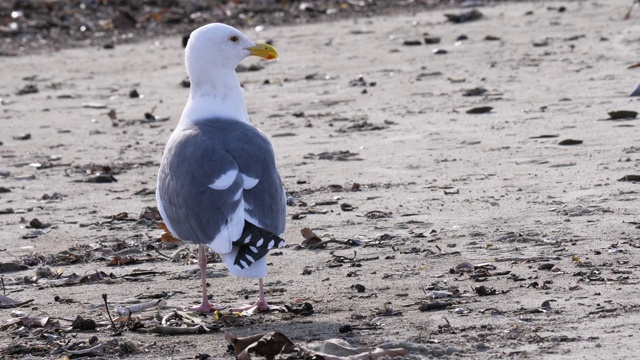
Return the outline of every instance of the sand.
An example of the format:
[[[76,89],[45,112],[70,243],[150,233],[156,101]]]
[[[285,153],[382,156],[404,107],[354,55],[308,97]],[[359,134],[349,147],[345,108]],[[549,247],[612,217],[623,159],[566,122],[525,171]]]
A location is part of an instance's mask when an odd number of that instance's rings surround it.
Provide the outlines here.
[[[200,353],[227,359],[225,332],[247,335],[278,330],[300,344],[340,337],[354,346],[376,346],[387,343],[410,350],[406,358],[450,356],[479,358],[632,359],[637,357],[639,254],[638,182],[619,180],[640,173],[640,134],[636,120],[607,120],[611,111],[640,109],[638,98],[627,96],[638,85],[638,69],[627,68],[640,60],[640,9],[624,22],[629,0],[509,3],[479,8],[484,18],[461,24],[448,23],[443,13],[459,13],[459,9],[296,26],[268,27],[260,32],[244,29],[250,39],[272,40],[282,56],[277,63],[248,58],[243,64],[263,66],[261,70],[240,73],[253,123],[271,138],[285,187],[298,205],[288,207],[287,248],[269,257],[268,300],[275,305],[310,303],[315,311],[310,317],[275,311],[224,323],[221,330],[199,335],[165,336],[130,329],[112,338],[101,294],[107,294],[111,312],[134,299],[174,291],[167,302],[175,306],[198,303],[199,285],[194,245],[180,244],[186,251],[176,262],[166,258],[177,250],[159,242],[161,232],[151,220],[137,220],[146,207],[155,207],[155,177],[165,142],[177,122],[189,91],[180,82],[186,77],[180,38],[163,38],[113,49],[84,48],[39,55],[2,58],[0,157],[0,187],[10,191],[0,194],[0,260],[6,295],[20,301],[35,300],[18,309],[32,316],[47,316],[65,329],[77,315],[98,321],[98,331],[62,331],[50,349],[95,336],[106,345],[105,359],[121,356],[133,359],[192,358]],[[210,263],[210,291],[215,302],[231,307],[254,301],[257,281],[228,277],[223,263]],[[45,338],[20,339],[19,326],[7,326],[0,336],[4,356],[18,344],[30,344],[32,356],[61,357],[35,351]],[[300,249],[302,227],[310,228],[323,240],[356,240],[365,246],[330,243],[323,249]],[[111,278],[56,287],[56,278],[97,273],[112,274]],[[449,292],[442,310],[420,311],[444,291]],[[70,250],[87,255],[75,263],[53,261]],[[87,182],[106,167],[117,182]],[[108,266],[115,255],[134,257],[135,265]],[[134,344],[138,351],[127,353],[112,342]],[[33,218],[51,226],[39,230],[28,228]],[[15,93],[32,83],[39,92],[21,95]],[[12,309],[2,309],[0,315],[3,324],[12,319]],[[469,114],[468,109],[491,106],[489,113]],[[424,37],[441,37],[440,44],[422,44]],[[479,87],[487,91],[476,96],[465,96],[466,91]],[[455,271],[465,263],[476,266],[472,272]],[[29,268],[13,272],[8,264],[26,264]],[[144,322],[154,317],[155,310],[138,315]],[[350,324],[354,331],[339,334],[339,327]],[[566,140],[577,140],[575,145],[559,145]],[[150,274],[132,277],[139,269]],[[141,96],[129,97],[134,88]],[[421,45],[404,45],[416,39]]]

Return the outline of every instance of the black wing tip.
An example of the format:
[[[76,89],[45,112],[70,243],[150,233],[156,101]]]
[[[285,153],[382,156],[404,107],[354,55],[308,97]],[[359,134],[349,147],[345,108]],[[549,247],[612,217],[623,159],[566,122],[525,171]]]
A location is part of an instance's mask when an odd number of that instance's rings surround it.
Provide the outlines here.
[[[255,262],[265,256],[271,249],[283,247],[286,243],[284,239],[277,235],[250,222],[245,220],[245,225],[241,237],[233,244],[239,247],[238,252],[234,261],[234,265],[238,266],[241,270],[251,266]]]

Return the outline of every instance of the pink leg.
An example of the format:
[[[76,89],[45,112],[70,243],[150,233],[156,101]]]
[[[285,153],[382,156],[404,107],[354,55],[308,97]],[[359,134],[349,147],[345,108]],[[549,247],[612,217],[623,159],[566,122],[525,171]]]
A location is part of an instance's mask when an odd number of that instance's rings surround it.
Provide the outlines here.
[[[209,303],[207,294],[206,281],[206,269],[207,261],[204,246],[199,244],[198,257],[198,261],[201,273],[202,291],[202,295],[203,299],[201,305],[190,309],[192,311],[203,313],[213,312],[217,310],[221,310],[225,308],[218,305],[213,305]]]
[[[263,280],[261,277],[259,280],[259,298],[255,305],[258,309],[258,311],[267,311],[271,308],[270,307],[265,298],[264,293],[263,284]]]
[[[238,308],[233,309],[232,311],[242,312],[251,310],[255,308],[258,311],[266,311],[270,310],[270,306],[267,302],[265,298],[263,284],[263,280],[261,277],[259,280],[259,297],[257,302],[253,305],[245,306]]]

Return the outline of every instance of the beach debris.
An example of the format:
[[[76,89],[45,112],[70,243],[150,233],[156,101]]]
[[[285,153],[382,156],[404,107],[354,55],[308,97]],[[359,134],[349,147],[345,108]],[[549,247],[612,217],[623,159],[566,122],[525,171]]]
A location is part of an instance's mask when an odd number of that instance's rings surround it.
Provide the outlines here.
[[[455,304],[451,301],[434,301],[430,302],[423,303],[419,306],[418,310],[424,312],[429,311],[433,311],[444,310],[454,305]]]
[[[341,203],[340,206],[341,210],[347,212],[353,211],[356,208],[352,205],[347,203]]]
[[[153,332],[157,334],[164,335],[184,335],[205,334],[210,332],[213,330],[219,330],[219,327],[210,328],[204,324],[200,324],[195,326],[180,326],[182,327],[175,326],[171,326],[157,325],[153,328]]]
[[[18,308],[31,303],[35,300],[34,299],[30,299],[25,301],[19,301],[5,295],[0,294],[0,309]]]
[[[413,40],[404,40],[403,43],[404,46],[417,46],[422,45],[422,42],[419,40],[415,40],[411,39]]]
[[[21,141],[26,140],[32,139],[31,138],[31,134],[29,133],[23,133],[25,134],[21,134],[16,136],[11,137],[15,140]]]
[[[636,174],[632,174],[630,175],[626,175],[619,179],[618,180],[618,181],[629,182],[640,182],[640,175]]]
[[[357,156],[360,154],[352,152],[348,150],[339,150],[337,151],[331,151],[319,153],[320,154],[309,153],[302,158],[307,159],[330,160],[341,161],[362,161],[363,159]]]
[[[429,36],[424,38],[424,43],[427,44],[439,44],[441,41],[441,37]]]
[[[475,292],[480,296],[485,296],[496,295],[497,293],[497,291],[493,288],[487,288],[486,286],[482,285],[478,287],[476,287],[474,288]]]
[[[464,92],[462,94],[463,96],[468,97],[476,96],[480,96],[486,93],[488,90],[482,87],[475,87],[475,88],[464,90]]]
[[[345,341],[341,339],[332,339],[306,344],[295,344],[286,336],[277,330],[269,333],[243,337],[239,337],[231,333],[225,334],[225,340],[230,344],[230,348],[234,351],[238,360],[249,360],[253,357],[263,357],[272,358],[280,354],[291,354],[296,353],[306,359],[345,360],[372,360],[387,357],[405,356],[409,352],[402,348],[394,348],[390,349],[374,347],[366,347],[356,348],[352,347]],[[359,329],[373,329],[369,327],[365,328],[345,325],[340,327],[339,332],[344,333]]]
[[[543,263],[538,266],[538,270],[550,270],[554,268],[554,264],[552,263]]]
[[[340,128],[335,132],[342,133],[354,132],[365,131],[371,131],[384,130],[388,128],[388,122],[385,122],[385,125],[379,125],[371,123],[365,120],[363,121],[356,122],[349,126]]]
[[[307,227],[301,229],[301,233],[304,238],[304,241],[300,244],[303,246],[308,248],[315,247],[322,242],[322,241],[319,236],[315,234],[312,230]]]
[[[533,136],[529,137],[529,139],[539,139],[556,138],[560,136],[557,134],[545,134],[541,135]]]
[[[106,109],[107,107],[107,105],[103,103],[85,103],[81,106],[84,108],[97,109]]]
[[[95,174],[97,175],[88,176],[87,178],[80,180],[74,180],[74,182],[78,182],[97,183],[106,183],[117,182],[117,179],[111,174]]]
[[[37,93],[39,92],[39,90],[36,84],[26,84],[20,89],[15,93],[18,95],[23,95]]]
[[[142,303],[135,304],[128,306],[120,306],[116,308],[116,312],[121,316],[128,316],[135,313],[141,312],[145,310],[162,306],[166,305],[168,303],[163,299],[158,300],[154,300]]]
[[[234,334],[230,333],[225,334],[225,339],[232,347],[236,355],[236,359],[241,360],[247,360],[252,359],[252,353],[256,356],[271,358],[281,353],[288,354],[295,352],[295,344],[285,335],[277,331],[244,337],[239,337]]]
[[[36,217],[29,222],[28,228],[38,229],[42,229],[47,228],[51,226],[51,224],[47,223],[43,223],[39,220]]]
[[[558,145],[565,146],[569,146],[578,145],[583,143],[583,140],[571,139],[566,139],[559,142]]]
[[[608,112],[609,118],[609,120],[629,120],[634,119],[637,117],[638,113],[637,111],[625,110],[618,110],[616,111],[612,111]]]
[[[491,112],[491,110],[494,108],[490,106],[482,106],[480,107],[475,107],[470,109],[465,112],[468,114],[483,114]]]
[[[81,315],[77,315],[71,326],[72,330],[87,331],[91,331],[96,330],[97,326],[96,322],[92,319],[84,319]]]
[[[161,235],[161,241],[164,243],[180,243],[181,241],[173,236],[173,235],[169,230],[164,222],[161,221],[157,223],[157,227],[163,230],[164,231]]]
[[[448,21],[455,23],[461,23],[473,21],[477,20],[483,17],[482,13],[476,9],[470,9],[472,10],[467,10],[456,14],[446,13],[444,15]]]
[[[363,75],[359,75],[358,78],[349,81],[349,86],[353,87],[357,87],[376,86],[377,82],[370,82],[366,81]]]
[[[475,270],[475,269],[474,265],[468,262],[464,262],[457,264],[455,267],[455,271],[460,272],[471,272]]]

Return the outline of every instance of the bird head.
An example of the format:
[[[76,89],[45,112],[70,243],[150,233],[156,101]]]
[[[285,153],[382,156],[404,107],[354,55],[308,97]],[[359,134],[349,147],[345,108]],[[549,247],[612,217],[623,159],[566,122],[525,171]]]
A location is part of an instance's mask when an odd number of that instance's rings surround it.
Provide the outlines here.
[[[234,70],[239,63],[245,58],[249,56],[257,56],[269,60],[278,58],[278,54],[275,48],[268,44],[256,43],[250,40],[238,30],[230,26],[219,23],[213,23],[201,27],[192,32],[188,40],[185,52],[185,58],[187,69],[190,76],[197,75],[203,72],[207,72],[211,69]]]

